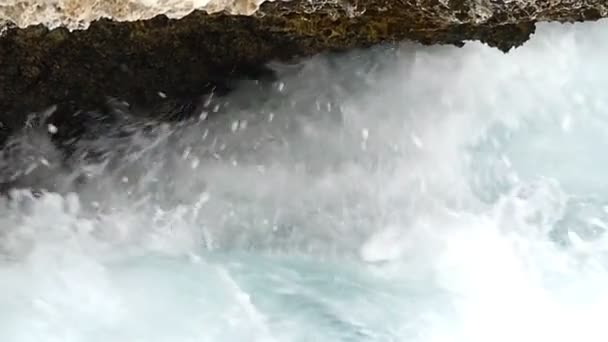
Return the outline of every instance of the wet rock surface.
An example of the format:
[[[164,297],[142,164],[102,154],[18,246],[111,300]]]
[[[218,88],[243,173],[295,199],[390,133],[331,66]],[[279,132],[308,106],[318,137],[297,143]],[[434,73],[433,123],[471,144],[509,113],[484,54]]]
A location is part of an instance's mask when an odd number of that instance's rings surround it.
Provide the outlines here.
[[[109,98],[118,98],[130,104],[143,104],[147,106],[162,106],[166,99],[191,99],[204,93],[229,91],[233,80],[244,79],[271,79],[273,75],[264,65],[271,61],[288,61],[326,51],[342,51],[379,44],[410,40],[425,44],[448,44],[461,45],[468,40],[482,41],[505,52],[524,43],[533,33],[537,21],[555,21],[566,22],[596,20],[607,15],[608,5],[604,0],[573,0],[567,1],[545,0],[356,0],[352,1],[334,0],[296,0],[263,3],[253,15],[233,15],[223,12],[208,14],[199,10],[179,19],[170,19],[162,15],[147,20],[120,22],[104,19],[92,22],[86,30],[69,30],[63,27],[50,30],[42,25],[20,28],[8,26],[0,38],[0,140],[5,140],[8,133],[23,126],[28,113],[57,105],[56,119],[63,122],[78,121],[75,112],[104,107]]]

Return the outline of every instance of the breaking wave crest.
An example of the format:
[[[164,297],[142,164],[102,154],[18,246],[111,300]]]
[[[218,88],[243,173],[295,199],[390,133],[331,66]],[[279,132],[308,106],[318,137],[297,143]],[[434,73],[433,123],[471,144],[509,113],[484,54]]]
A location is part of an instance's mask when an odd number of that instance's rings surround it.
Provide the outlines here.
[[[533,42],[507,55],[475,43],[461,48],[405,45],[316,57],[295,66],[278,66],[279,80],[271,84],[246,82],[227,97],[206,97],[196,104],[196,119],[162,124],[144,119],[116,100],[109,113],[82,113],[94,121],[70,147],[69,160],[49,142],[63,127],[53,124],[52,110],[41,114],[0,153],[2,177],[21,186],[0,200],[0,341],[606,341],[602,322],[608,307],[607,225],[608,216],[607,145],[608,104],[604,94],[608,79],[604,66],[608,49],[603,42],[608,26],[602,24],[573,26],[543,25]]]

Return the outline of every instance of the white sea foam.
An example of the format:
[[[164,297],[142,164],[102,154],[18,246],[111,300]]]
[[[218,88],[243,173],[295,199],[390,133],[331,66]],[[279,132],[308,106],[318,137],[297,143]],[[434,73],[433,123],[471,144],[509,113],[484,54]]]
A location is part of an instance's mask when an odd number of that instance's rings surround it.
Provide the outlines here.
[[[596,25],[543,25],[532,42],[506,55],[477,43],[464,48],[403,46],[355,52],[345,56],[320,56],[284,71],[273,87],[245,84],[220,102],[219,113],[189,124],[114,131],[118,127],[104,127],[103,135],[81,142],[76,148],[108,149],[115,160],[82,167],[90,176],[86,185],[70,186],[72,171],[53,168],[55,152],[35,148],[49,132],[46,125],[26,138],[31,156],[48,155],[48,165],[39,164],[21,184],[40,185],[51,179],[61,180],[58,192],[35,197],[27,191],[17,191],[0,203],[0,341],[455,341],[605,341],[608,337],[602,323],[608,309],[607,211],[608,201],[606,146],[608,73],[604,72],[608,48],[604,42],[608,26],[604,22]]]

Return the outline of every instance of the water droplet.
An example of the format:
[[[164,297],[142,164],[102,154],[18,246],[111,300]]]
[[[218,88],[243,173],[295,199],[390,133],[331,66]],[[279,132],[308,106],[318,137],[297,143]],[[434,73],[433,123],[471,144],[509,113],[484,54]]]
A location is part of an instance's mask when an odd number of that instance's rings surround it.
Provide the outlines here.
[[[414,134],[412,134],[411,137],[413,143],[416,147],[421,148],[423,147],[423,144],[420,138]]]
[[[201,194],[199,201],[202,204],[204,204],[210,200],[210,194],[206,191]]]
[[[502,155],[501,159],[502,159],[503,162],[507,168],[511,168],[512,165],[509,159],[506,155]]]
[[[58,128],[54,125],[52,124],[48,124],[47,128],[49,133],[52,134],[56,134],[58,132]]]
[[[562,118],[561,127],[564,132],[569,132],[571,128],[572,120],[570,115],[567,115]]]
[[[194,169],[198,168],[200,162],[198,158],[194,158],[191,163],[191,168]]]
[[[189,253],[188,255],[189,255],[190,262],[196,264],[200,264],[202,262],[202,258],[199,256],[193,253]]]
[[[182,159],[187,159],[191,151],[191,147],[187,147],[184,151],[182,155]]]
[[[367,140],[369,137],[369,130],[367,128],[363,128],[365,129],[362,129],[361,133],[362,137],[363,140]]]
[[[37,163],[33,163],[29,165],[24,172],[25,175],[28,175],[38,167],[38,165]]]
[[[204,104],[203,104],[205,108],[209,107],[209,105],[210,105],[213,98],[214,93],[211,93],[205,100]]]

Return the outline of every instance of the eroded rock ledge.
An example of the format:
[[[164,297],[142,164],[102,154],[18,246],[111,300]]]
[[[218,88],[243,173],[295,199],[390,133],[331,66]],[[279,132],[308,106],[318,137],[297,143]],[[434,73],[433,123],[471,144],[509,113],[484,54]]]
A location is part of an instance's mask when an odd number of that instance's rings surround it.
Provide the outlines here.
[[[155,101],[160,91],[171,97],[186,97],[196,95],[231,78],[246,77],[259,77],[264,74],[263,65],[272,60],[287,60],[328,50],[337,51],[387,42],[411,40],[426,44],[450,44],[461,45],[468,40],[478,40],[505,51],[523,44],[534,31],[536,21],[572,22],[598,19],[608,15],[608,3],[604,0],[294,0],[263,3],[253,15],[235,15],[225,12],[208,13],[197,10],[179,19],[170,19],[163,15],[140,21],[120,22],[104,19],[93,21],[86,30],[69,30],[63,27],[50,30],[42,24],[25,28],[9,27],[0,38],[0,117],[5,127],[11,125],[29,111],[40,110],[52,104],[78,108],[94,106],[110,95],[129,101]]]

